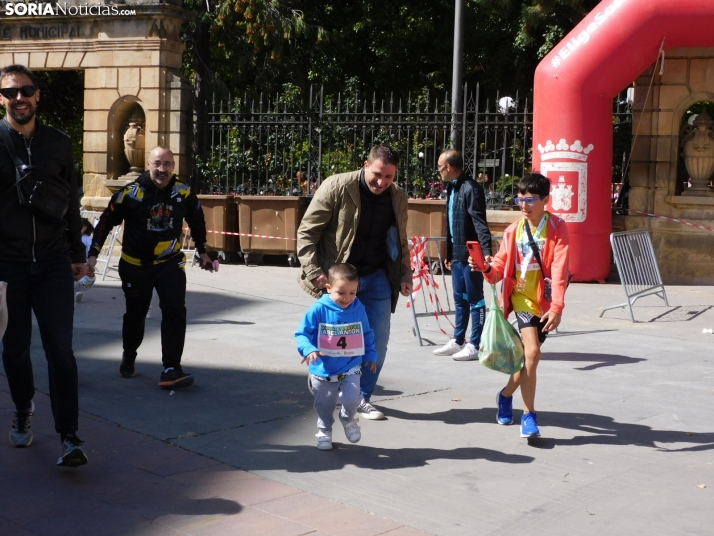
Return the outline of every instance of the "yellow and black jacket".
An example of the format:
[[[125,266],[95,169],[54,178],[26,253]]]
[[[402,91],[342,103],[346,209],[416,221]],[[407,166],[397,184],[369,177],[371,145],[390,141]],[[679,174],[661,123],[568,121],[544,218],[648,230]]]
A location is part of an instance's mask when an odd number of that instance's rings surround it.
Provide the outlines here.
[[[162,263],[181,253],[181,236],[183,221],[186,220],[199,253],[205,253],[206,229],[203,211],[198,199],[189,186],[173,177],[165,189],[158,189],[151,180],[147,171],[134,182],[126,186],[111,198],[109,204],[96,225],[89,256],[98,256],[102,246],[113,227],[124,222],[125,226],[123,236],[122,259],[131,264],[143,266]]]

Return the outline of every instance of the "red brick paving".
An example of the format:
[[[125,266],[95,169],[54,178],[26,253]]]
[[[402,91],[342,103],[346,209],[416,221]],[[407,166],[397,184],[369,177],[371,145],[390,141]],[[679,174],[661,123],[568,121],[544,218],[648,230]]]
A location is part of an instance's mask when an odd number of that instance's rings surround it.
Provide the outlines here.
[[[34,441],[30,448],[13,449],[6,440],[0,440],[0,533],[4,536],[120,535],[143,536],[185,535],[206,536],[234,535],[249,536],[321,536],[416,536],[424,533],[349,507],[258,476],[121,427],[103,419],[82,413],[80,417],[80,435],[84,440],[90,464],[76,469],[55,467],[60,450],[59,438],[54,431],[48,396],[38,392],[35,397],[36,409],[33,425]],[[6,390],[0,390],[0,430],[11,423],[14,406]]]

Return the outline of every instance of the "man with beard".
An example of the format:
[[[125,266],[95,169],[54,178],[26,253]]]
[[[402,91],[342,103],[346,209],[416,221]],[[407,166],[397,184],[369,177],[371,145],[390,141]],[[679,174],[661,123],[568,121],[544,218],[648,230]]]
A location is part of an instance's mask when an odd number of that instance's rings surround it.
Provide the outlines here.
[[[35,406],[33,400],[35,390],[30,352],[33,310],[37,320],[48,365],[50,396],[56,431],[60,434],[62,449],[57,465],[75,467],[88,463],[78,436],[78,387],[77,366],[72,347],[74,292],[73,278],[79,280],[86,272],[86,252],[82,242],[77,181],[71,140],[64,133],[43,124],[34,115],[40,95],[34,74],[23,65],[11,65],[0,70],[0,102],[7,112],[0,124],[0,210],[0,281],[7,282],[8,325],[3,340],[3,363],[16,413],[9,436],[12,447],[29,447],[33,441],[31,421]],[[51,175],[58,188],[48,196],[65,212],[63,216],[52,217],[27,202],[30,196],[43,191],[37,175]]]
[[[184,388],[194,384],[194,375],[183,371],[181,364],[186,328],[186,315],[185,298],[186,292],[185,257],[180,248],[182,227],[184,218],[189,226],[204,269],[213,270],[212,262],[206,252],[206,230],[204,216],[199,200],[188,185],[180,181],[172,174],[174,167],[173,153],[167,147],[157,146],[151,150],[147,163],[149,170],[113,196],[96,226],[88,261],[90,275],[94,272],[99,253],[112,228],[125,222],[119,271],[126,302],[126,312],[123,318],[123,353],[119,373],[123,378],[133,378],[136,374],[134,365],[144,334],[146,316],[150,306],[153,289],[157,291],[162,312],[161,333],[163,370],[160,375],[159,386],[166,389]]]

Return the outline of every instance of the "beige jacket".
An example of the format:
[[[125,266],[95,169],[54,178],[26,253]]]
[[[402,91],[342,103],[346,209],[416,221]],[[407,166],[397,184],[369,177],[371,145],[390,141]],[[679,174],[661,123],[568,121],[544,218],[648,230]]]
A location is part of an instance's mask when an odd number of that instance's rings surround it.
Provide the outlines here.
[[[311,285],[311,280],[326,272],[333,264],[346,262],[349,256],[359,222],[360,212],[360,191],[359,182],[362,170],[329,176],[317,190],[302,220],[297,233],[297,253],[301,266],[301,273],[298,280],[301,287],[317,299],[325,292]],[[412,283],[412,275],[408,243],[406,235],[407,217],[407,196],[392,183],[391,189],[392,199],[397,225],[394,242],[398,239],[399,243],[392,243],[388,250],[393,252],[387,257],[393,260],[388,263],[387,272],[392,288],[392,312],[395,311],[401,283]]]

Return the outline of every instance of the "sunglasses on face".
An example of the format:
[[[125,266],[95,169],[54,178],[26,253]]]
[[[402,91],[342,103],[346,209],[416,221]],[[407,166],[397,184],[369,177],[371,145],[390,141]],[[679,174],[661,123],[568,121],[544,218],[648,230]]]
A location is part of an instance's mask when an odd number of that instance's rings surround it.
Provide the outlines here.
[[[514,200],[514,205],[517,206],[525,205],[528,206],[532,206],[539,200],[545,199],[542,197],[515,197]]]
[[[37,89],[37,87],[33,85],[29,85],[18,88],[1,88],[0,92],[5,98],[10,99],[16,99],[18,95],[18,91],[24,97],[28,98],[34,96]]]

